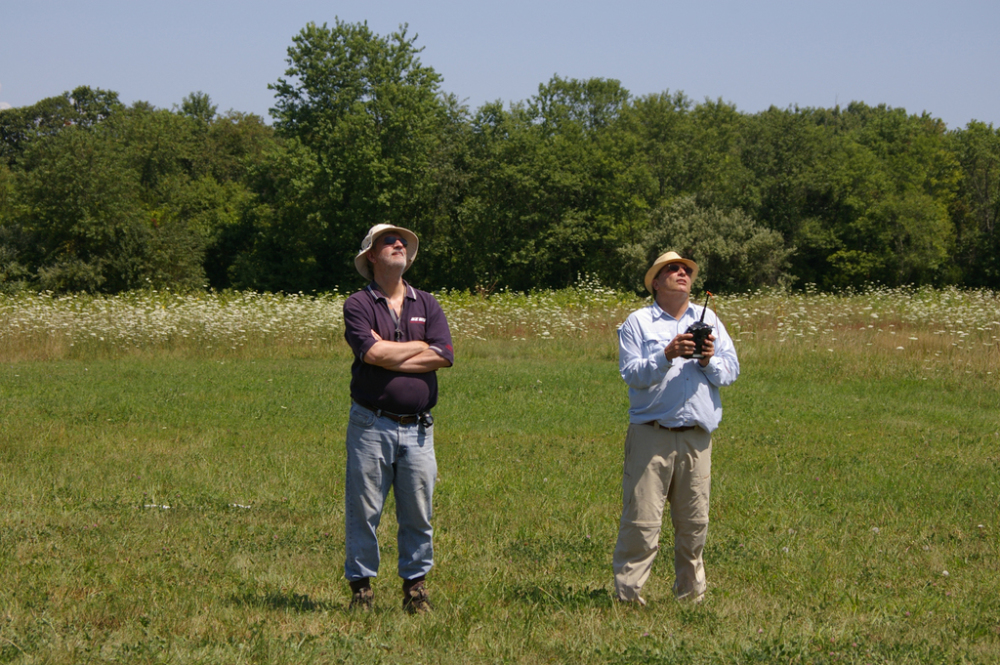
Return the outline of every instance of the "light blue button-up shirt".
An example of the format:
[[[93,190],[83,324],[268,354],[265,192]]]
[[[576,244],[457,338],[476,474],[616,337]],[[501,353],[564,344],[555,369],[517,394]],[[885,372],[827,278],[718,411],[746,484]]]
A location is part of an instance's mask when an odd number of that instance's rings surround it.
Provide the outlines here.
[[[618,330],[620,373],[629,388],[629,423],[659,422],[662,427],[677,427],[697,425],[712,433],[718,426],[722,415],[719,387],[731,385],[737,378],[740,370],[735,347],[724,326],[711,310],[705,314],[705,323],[713,326],[715,353],[705,368],[695,359],[676,358],[672,361],[667,360],[664,349],[669,342],[701,317],[703,307],[691,303],[678,321],[654,303],[632,313]]]

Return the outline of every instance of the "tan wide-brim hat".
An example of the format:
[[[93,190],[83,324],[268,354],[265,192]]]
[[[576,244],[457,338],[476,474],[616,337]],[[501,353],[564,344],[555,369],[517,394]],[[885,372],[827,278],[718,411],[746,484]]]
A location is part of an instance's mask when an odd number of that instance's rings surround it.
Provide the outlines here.
[[[361,248],[355,259],[355,266],[359,273],[369,281],[373,279],[372,265],[367,256],[368,251],[372,249],[373,243],[377,238],[389,232],[394,232],[407,239],[407,260],[404,272],[411,266],[417,254],[419,241],[415,233],[407,229],[388,224],[377,224],[371,228],[362,243]]]
[[[668,251],[657,258],[645,275],[644,282],[648,291],[652,293],[652,282],[663,267],[671,263],[680,263],[685,265],[692,269],[691,280],[693,284],[698,272],[698,265],[691,260],[683,258],[674,251]]]

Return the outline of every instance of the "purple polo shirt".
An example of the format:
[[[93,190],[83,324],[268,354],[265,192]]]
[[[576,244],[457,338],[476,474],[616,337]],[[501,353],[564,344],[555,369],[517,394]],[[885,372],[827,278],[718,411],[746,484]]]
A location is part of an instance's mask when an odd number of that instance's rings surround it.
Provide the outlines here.
[[[387,300],[375,282],[371,282],[366,288],[348,297],[344,304],[345,338],[354,353],[350,390],[352,398],[363,405],[397,414],[415,414],[432,409],[436,404],[438,396],[436,372],[416,373],[397,372],[363,362],[363,356],[377,342],[370,331],[374,330],[386,341],[424,341],[451,365],[455,361],[449,326],[440,305],[431,294],[418,290],[404,282],[406,290],[398,323],[389,307]]]

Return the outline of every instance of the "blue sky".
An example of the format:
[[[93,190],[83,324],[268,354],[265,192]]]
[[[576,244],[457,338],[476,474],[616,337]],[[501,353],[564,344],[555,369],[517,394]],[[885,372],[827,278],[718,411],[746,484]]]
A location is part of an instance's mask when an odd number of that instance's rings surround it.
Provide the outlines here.
[[[1000,40],[993,33],[1000,22],[1000,3],[995,0],[908,1],[844,0],[840,2],[723,0],[675,2],[638,0],[557,2],[520,0],[497,2],[345,0],[338,2],[241,0],[150,2],[146,0],[2,0],[0,11],[0,103],[20,107],[83,85],[117,91],[125,104],[140,100],[170,109],[193,91],[207,92],[218,107],[267,116],[274,95],[266,86],[284,74],[287,47],[307,22],[366,21],[375,33],[386,35],[406,22],[425,50],[420,59],[443,75],[443,90],[453,93],[474,109],[488,101],[514,102],[529,99],[551,76],[617,78],[634,96],[680,90],[696,101],[721,98],[745,112],[792,106],[830,107],[855,100],[929,113],[957,129],[974,119],[1000,125]]]

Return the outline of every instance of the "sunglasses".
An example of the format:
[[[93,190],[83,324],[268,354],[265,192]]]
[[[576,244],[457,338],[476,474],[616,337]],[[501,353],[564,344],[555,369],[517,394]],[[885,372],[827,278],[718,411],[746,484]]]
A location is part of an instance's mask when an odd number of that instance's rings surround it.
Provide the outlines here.
[[[683,271],[685,275],[690,277],[694,271],[691,268],[683,264],[677,263],[671,263],[663,268],[663,272],[670,274],[680,271]]]
[[[382,237],[381,241],[384,246],[393,246],[397,241],[401,243],[405,249],[408,245],[408,241],[401,236],[393,235],[386,235]]]

